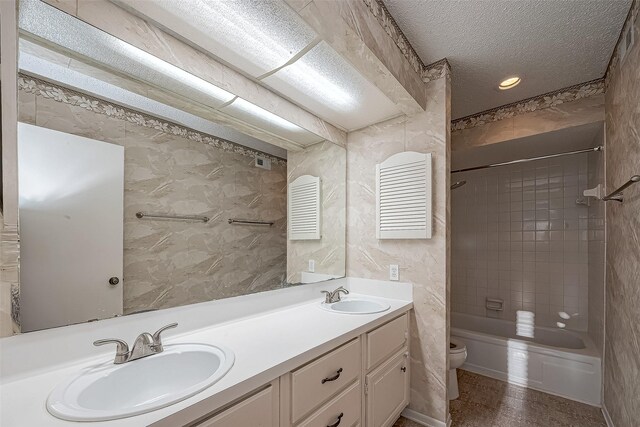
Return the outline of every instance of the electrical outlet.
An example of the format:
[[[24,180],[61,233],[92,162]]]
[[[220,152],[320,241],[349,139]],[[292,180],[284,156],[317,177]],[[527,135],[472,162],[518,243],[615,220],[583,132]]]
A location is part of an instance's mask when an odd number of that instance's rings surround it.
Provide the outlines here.
[[[309,260],[308,263],[308,272],[315,272],[315,260]]]
[[[389,272],[390,280],[394,281],[398,281],[399,279],[399,266],[397,265],[390,265],[389,268]]]

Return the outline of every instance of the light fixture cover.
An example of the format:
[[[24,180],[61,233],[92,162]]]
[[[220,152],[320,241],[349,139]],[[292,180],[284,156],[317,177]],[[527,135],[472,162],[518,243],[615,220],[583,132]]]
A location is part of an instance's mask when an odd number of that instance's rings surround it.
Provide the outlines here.
[[[402,112],[374,85],[365,78],[324,41],[316,46],[295,62],[285,67],[262,80],[265,84],[313,112],[324,119],[351,131],[398,115]]]
[[[272,0],[268,1],[182,0],[158,0],[150,1],[128,0],[117,0],[116,2],[169,30],[179,37],[187,40],[253,77],[257,77],[284,65],[315,40],[317,34],[283,1]]]

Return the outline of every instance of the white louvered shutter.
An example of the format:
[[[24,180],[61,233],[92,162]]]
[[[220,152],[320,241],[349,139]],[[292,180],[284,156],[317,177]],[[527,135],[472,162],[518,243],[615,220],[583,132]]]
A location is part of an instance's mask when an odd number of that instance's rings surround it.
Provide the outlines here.
[[[431,176],[431,153],[403,152],[392,156],[376,166],[376,238],[381,239],[426,239],[432,236]]]
[[[294,180],[289,186],[288,191],[288,214],[289,240],[317,240],[321,238],[320,229],[321,211],[320,194],[321,178],[308,175],[303,175]]]

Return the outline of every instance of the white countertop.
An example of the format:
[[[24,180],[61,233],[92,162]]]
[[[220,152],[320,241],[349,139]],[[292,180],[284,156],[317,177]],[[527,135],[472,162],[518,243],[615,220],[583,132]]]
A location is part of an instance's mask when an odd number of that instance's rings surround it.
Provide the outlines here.
[[[278,295],[291,304],[275,310],[267,304],[264,311],[230,321],[217,320],[215,324],[165,338],[165,344],[188,343],[203,343],[226,346],[234,351],[236,360],[233,367],[220,381],[194,396],[165,408],[137,416],[118,420],[90,423],[101,426],[140,426],[153,424],[192,405],[213,410],[267,383],[293,369],[407,311],[412,308],[410,285],[348,278],[323,284],[306,285],[308,293],[294,301],[286,299],[286,294],[301,290],[282,290],[264,294],[273,301]],[[85,357],[47,366],[41,362],[33,369],[15,367],[20,373],[12,372],[11,366],[4,365],[0,386],[0,423],[1,427],[28,426],[62,426],[79,425],[79,423],[61,420],[50,415],[45,406],[47,396],[56,385],[80,370],[112,358],[114,354],[101,351],[99,356]],[[343,283],[355,296],[365,294],[385,300],[392,306],[385,312],[367,315],[355,315],[332,313],[318,307],[322,298],[316,296],[319,288],[333,289]],[[109,325],[110,333],[116,328],[129,328],[141,318],[130,316],[117,319],[117,324]],[[12,357],[18,359],[20,351],[32,351],[38,342],[31,339],[29,346],[11,342]],[[61,335],[68,328],[86,328],[85,324],[56,329],[54,334]],[[170,320],[166,315],[168,309],[148,316]],[[254,309],[261,298],[255,296],[246,300]],[[65,349],[40,348],[44,358],[49,350],[54,353]],[[179,315],[175,311],[174,316],[181,317],[189,314],[189,308],[181,308]],[[92,335],[100,337],[100,322],[96,322]],[[244,303],[239,299],[234,299],[236,305]],[[225,304],[223,300],[207,304]],[[197,305],[199,310],[208,306]],[[389,295],[402,299],[389,299]]]

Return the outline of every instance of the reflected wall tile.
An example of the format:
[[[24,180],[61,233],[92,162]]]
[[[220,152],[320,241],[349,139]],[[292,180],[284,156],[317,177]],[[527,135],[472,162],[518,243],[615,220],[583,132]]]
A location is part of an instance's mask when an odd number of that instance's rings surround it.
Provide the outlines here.
[[[125,146],[124,241],[124,312],[129,313],[152,308],[158,309],[279,288],[285,275],[286,248],[286,165],[273,162],[271,171],[255,168],[253,156],[231,151],[151,127],[142,126],[52,99],[20,91],[23,119],[49,128]],[[153,220],[140,220],[134,216],[139,211],[166,213],[207,215],[210,219],[209,223]],[[273,227],[248,228],[232,226],[226,221],[233,217],[257,218],[277,221]]]

